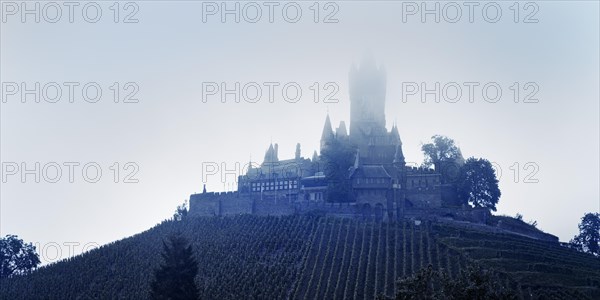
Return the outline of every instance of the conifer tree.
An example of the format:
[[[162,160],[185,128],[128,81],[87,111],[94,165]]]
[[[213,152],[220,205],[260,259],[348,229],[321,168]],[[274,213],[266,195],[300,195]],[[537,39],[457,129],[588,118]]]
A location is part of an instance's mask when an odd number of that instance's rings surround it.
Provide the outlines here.
[[[198,299],[199,291],[195,283],[195,278],[198,272],[198,266],[193,254],[192,247],[186,239],[179,234],[169,236],[169,243],[163,242],[163,252],[161,255],[164,261],[160,268],[155,271],[153,280],[151,284],[151,288],[150,299],[166,299],[179,300]]]

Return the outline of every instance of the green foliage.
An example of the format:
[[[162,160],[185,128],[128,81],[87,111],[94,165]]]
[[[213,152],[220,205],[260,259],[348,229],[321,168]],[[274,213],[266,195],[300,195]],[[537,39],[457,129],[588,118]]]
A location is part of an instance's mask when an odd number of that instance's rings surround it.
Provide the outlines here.
[[[185,237],[178,234],[170,236],[168,244],[163,241],[163,253],[161,254],[164,262],[159,269],[155,270],[154,277],[151,286],[150,299],[165,299],[180,300],[197,299],[199,294],[198,289],[194,281],[198,271],[198,266],[191,246]]]
[[[501,193],[498,186],[498,180],[491,164],[488,160],[481,158],[478,159],[471,157],[466,162],[461,168],[459,178],[457,183],[459,199],[465,203],[468,203],[475,207],[483,207],[496,211],[496,205],[500,197]]]
[[[405,277],[398,280],[397,285],[398,290],[395,299],[400,300],[433,299],[438,299],[439,289],[440,279],[439,272],[435,271],[430,264],[428,267],[420,270],[411,276]]]
[[[448,137],[440,135],[435,135],[431,137],[431,143],[423,144],[421,148],[425,156],[423,166],[428,168],[434,165],[434,169],[442,175],[442,183],[454,183],[458,179],[460,168],[464,163],[464,159],[460,148],[456,145],[454,140]]]
[[[517,299],[517,293],[510,287],[503,283],[505,282],[492,270],[485,270],[479,265],[470,265],[465,269],[460,271],[458,278],[452,279],[446,274],[442,274],[442,280],[443,286],[441,299],[476,299],[481,300],[488,299],[492,300],[496,299],[500,300],[505,299]]]
[[[352,202],[351,185],[348,175],[349,169],[353,164],[356,152],[355,148],[345,141],[341,141],[337,139],[331,139],[321,154],[321,159],[323,163],[323,169],[328,182],[327,199],[328,202]]]
[[[399,300],[432,300],[475,299],[479,300],[490,299],[518,299],[516,292],[508,286],[491,270],[485,270],[478,265],[474,264],[470,264],[464,269],[460,271],[459,275],[455,278],[444,272],[434,270],[432,265],[420,270],[411,276],[405,277],[397,281],[397,293],[394,299]],[[380,297],[380,299],[385,299],[385,297]]]
[[[17,275],[23,275],[28,274],[40,264],[40,260],[35,248],[31,243],[26,243],[15,235],[6,235],[5,237],[0,239],[0,278],[5,278]]]
[[[579,229],[580,233],[573,238],[570,242],[571,247],[581,252],[590,253],[599,257],[600,253],[600,213],[588,213],[583,216],[579,225]]]
[[[178,206],[177,207],[175,212],[173,216],[173,220],[177,221],[181,221],[182,220],[186,217],[188,213],[187,204],[187,200],[185,200],[184,203]]]

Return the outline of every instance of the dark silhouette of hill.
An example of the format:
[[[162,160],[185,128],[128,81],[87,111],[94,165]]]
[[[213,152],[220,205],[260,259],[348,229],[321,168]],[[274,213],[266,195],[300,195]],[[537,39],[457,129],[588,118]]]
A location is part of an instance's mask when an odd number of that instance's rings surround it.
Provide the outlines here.
[[[600,295],[600,259],[561,246],[557,243],[532,239],[523,236],[464,228],[458,225],[424,222],[418,225],[414,222],[382,223],[329,217],[301,216],[269,217],[245,215],[232,217],[189,217],[181,221],[166,221],[140,234],[100,247],[82,255],[40,268],[29,276],[1,280],[0,299],[148,299],[153,271],[161,262],[162,239],[178,231],[192,243],[199,269],[196,281],[202,299],[258,298],[263,299],[372,299],[381,293],[392,296],[395,292],[395,280],[429,265],[455,276],[472,261],[486,268],[491,268],[524,299],[598,299]]]

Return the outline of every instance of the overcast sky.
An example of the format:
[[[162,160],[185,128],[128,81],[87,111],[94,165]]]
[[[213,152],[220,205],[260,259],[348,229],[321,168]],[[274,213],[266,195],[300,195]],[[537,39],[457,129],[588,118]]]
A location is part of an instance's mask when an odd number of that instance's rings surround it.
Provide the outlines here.
[[[438,133],[456,140],[465,156],[486,157],[499,168],[501,195],[497,214],[513,215],[521,213],[526,221],[538,221],[538,227],[567,241],[577,232],[577,225],[584,212],[599,211],[599,7],[597,1],[547,1],[513,6],[513,1],[473,5],[440,3],[439,14],[421,15],[421,2],[362,1],[321,3],[305,2],[285,6],[283,2],[240,4],[240,13],[221,16],[221,2],[149,1],[113,6],[113,2],[78,3],[69,22],[69,7],[57,1],[62,14],[56,15],[57,7],[40,1],[40,23],[32,14],[21,16],[20,2],[2,2],[0,72],[2,84],[1,135],[2,181],[0,235],[15,234],[40,246],[44,262],[68,256],[70,244],[79,253],[85,245],[100,245],[138,233],[171,216],[175,208],[195,192],[201,192],[204,174],[209,192],[235,189],[235,176],[227,175],[223,183],[221,168],[235,170],[235,164],[260,163],[270,142],[279,143],[279,159],[293,158],[296,144],[301,143],[303,157],[310,157],[318,148],[321,130],[328,111],[335,128],[343,119],[349,125],[348,71],[368,51],[387,71],[386,117],[388,129],[397,122],[407,162],[422,163],[421,145]],[[422,103],[422,88],[434,90],[437,81],[440,86],[439,104],[430,93]],[[221,102],[222,88],[232,90],[240,83],[239,103],[230,94]],[[40,83],[39,103],[22,89],[34,90],[36,81]],[[203,172],[203,166],[217,164],[220,170],[214,176]],[[22,183],[23,167],[32,170]],[[97,103],[95,91],[98,86],[102,93]],[[423,8],[435,9],[435,1]],[[235,9],[233,1],[224,8]],[[81,96],[85,85],[88,98]],[[295,99],[298,86],[302,95]],[[62,177],[55,175],[59,165]]]

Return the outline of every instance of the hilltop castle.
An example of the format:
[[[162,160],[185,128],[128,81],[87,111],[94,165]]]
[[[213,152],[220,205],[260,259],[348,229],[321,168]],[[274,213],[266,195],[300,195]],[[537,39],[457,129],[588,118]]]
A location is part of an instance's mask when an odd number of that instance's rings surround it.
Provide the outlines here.
[[[296,147],[294,159],[279,160],[278,144],[271,144],[266,151],[263,162],[258,166],[250,165],[246,173],[238,177],[238,191],[232,192],[194,194],[190,196],[190,215],[220,215],[243,214],[278,215],[317,211],[329,214],[385,219],[403,218],[418,215],[433,215],[473,219],[474,209],[451,207],[456,195],[450,185],[443,184],[441,174],[432,169],[420,168],[406,166],[399,131],[395,123],[389,132],[386,127],[385,114],[386,74],[383,67],[378,67],[373,59],[365,58],[360,65],[351,67],[349,75],[351,117],[348,131],[343,120],[334,131],[328,114],[326,118],[320,141],[320,157],[315,151],[310,160],[301,156],[300,143]],[[353,150],[353,159],[342,181],[347,185],[349,191],[343,201],[335,201],[331,196],[332,178],[326,175],[328,162],[323,159],[323,153],[333,147],[346,147]]]

